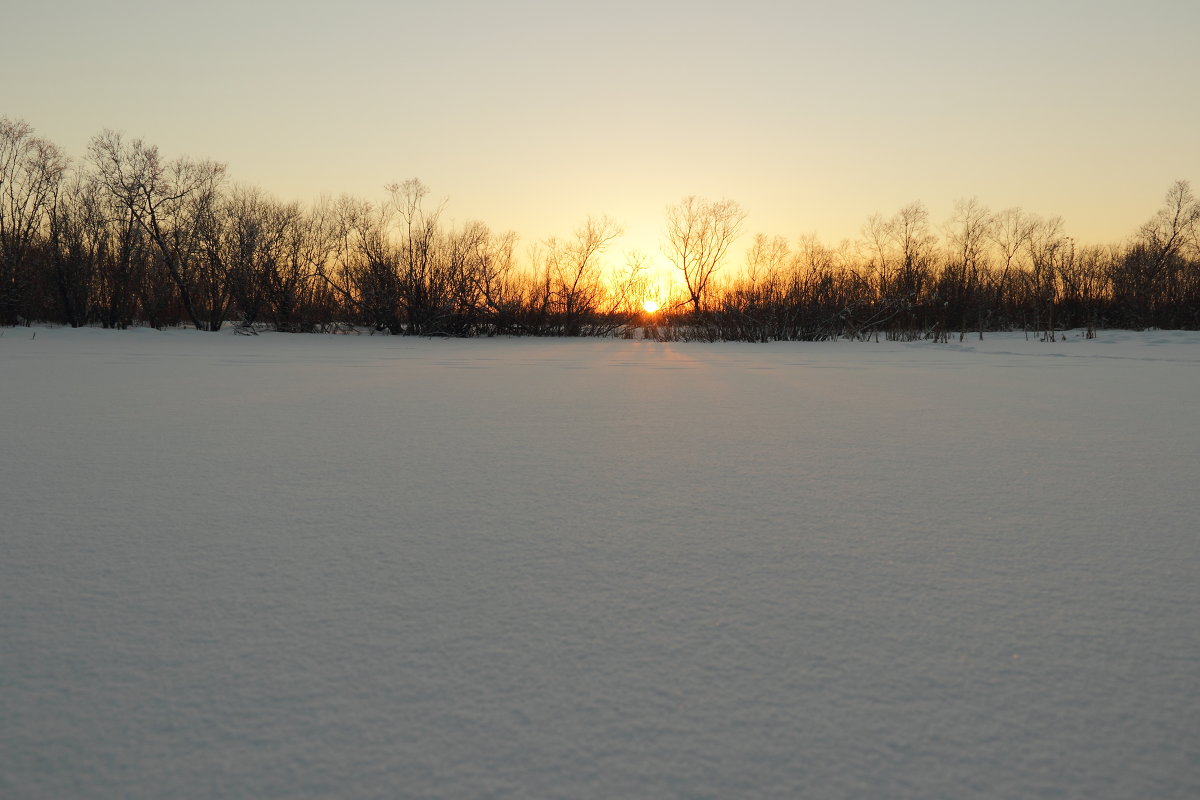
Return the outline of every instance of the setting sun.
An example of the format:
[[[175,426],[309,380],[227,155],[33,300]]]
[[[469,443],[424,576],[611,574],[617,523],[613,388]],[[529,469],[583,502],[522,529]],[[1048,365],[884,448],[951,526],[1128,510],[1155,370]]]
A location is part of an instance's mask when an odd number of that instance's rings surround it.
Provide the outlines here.
[[[648,313],[654,313],[661,309],[661,305],[653,299],[648,299],[643,300],[643,309]]]

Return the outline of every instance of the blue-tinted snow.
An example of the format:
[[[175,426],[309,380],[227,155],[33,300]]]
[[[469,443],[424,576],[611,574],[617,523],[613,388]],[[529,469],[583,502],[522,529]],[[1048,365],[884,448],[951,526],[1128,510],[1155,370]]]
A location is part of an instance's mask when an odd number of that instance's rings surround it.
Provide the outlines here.
[[[351,337],[3,329],[0,354],[0,796],[21,797],[692,797],[1200,797],[1200,335],[1155,332],[1041,343],[1013,334],[960,343],[675,344],[605,340],[427,340]]]

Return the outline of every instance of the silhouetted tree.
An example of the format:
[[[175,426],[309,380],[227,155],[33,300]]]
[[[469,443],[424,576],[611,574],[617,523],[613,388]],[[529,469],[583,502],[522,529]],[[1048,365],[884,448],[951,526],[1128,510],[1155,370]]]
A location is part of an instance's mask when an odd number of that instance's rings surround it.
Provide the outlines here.
[[[988,309],[987,297],[982,289],[988,269],[987,252],[994,219],[985,206],[973,198],[957,201],[954,214],[946,225],[946,261],[938,281],[937,296],[948,313],[944,327],[957,326],[962,336],[973,321],[982,340]]]
[[[730,247],[739,234],[746,215],[743,209],[733,200],[709,201],[690,195],[667,209],[667,227],[664,253],[682,275],[693,312],[699,313],[704,308],[706,296],[714,273],[719,269]]]
[[[574,239],[560,240],[552,238],[546,242],[545,268],[550,281],[550,301],[553,312],[557,315],[561,332],[569,336],[579,336],[589,326],[594,325],[605,290],[603,283],[603,268],[599,258],[611,243],[623,230],[608,217],[590,218],[575,231]]]
[[[1171,186],[1164,199],[1164,204],[1150,221],[1141,226],[1136,239],[1120,266],[1114,272],[1114,289],[1124,302],[1126,322],[1137,327],[1178,323],[1172,311],[1184,303],[1200,299],[1197,293],[1200,231],[1200,203],[1193,194],[1187,181],[1180,180]],[[1197,313],[1193,307],[1190,324],[1196,324]]]
[[[1029,253],[1030,269],[1026,275],[1027,289],[1027,302],[1032,308],[1034,316],[1034,328],[1043,331],[1047,339],[1054,339],[1055,323],[1054,314],[1057,300],[1060,265],[1065,259],[1073,258],[1074,243],[1063,231],[1063,220],[1057,217],[1047,219],[1037,218],[1032,222],[1026,244]]]
[[[1028,243],[1037,219],[1016,206],[998,212],[994,215],[988,235],[995,248],[998,262],[997,271],[989,278],[989,308],[1001,315],[1003,324],[1014,324],[1015,309],[1013,309],[1015,285],[1024,268],[1023,260],[1026,256]]]
[[[211,202],[225,171],[224,165],[209,161],[193,161],[184,157],[164,164],[156,147],[137,139],[127,143],[118,132],[106,131],[92,140],[89,151],[101,182],[114,198],[136,221],[157,249],[162,265],[176,287],[184,310],[192,324],[199,330],[220,328],[210,312],[208,323],[201,320],[193,300],[194,287],[191,261],[197,248],[200,218],[199,209]]]
[[[271,320],[277,330],[288,332],[310,331],[320,325],[333,322],[331,310],[333,304],[328,285],[318,278],[337,246],[330,204],[323,201],[304,212],[298,204],[278,205],[272,216],[275,224],[281,227],[282,240],[278,257],[271,259],[262,278],[263,289]]]
[[[77,170],[64,186],[51,210],[50,241],[56,286],[65,319],[74,328],[87,323],[98,296],[97,286],[108,261],[113,255],[110,250],[113,243],[101,188],[91,175]]]
[[[22,121],[0,117],[0,324],[13,325],[21,318],[31,287],[36,280],[36,261],[45,262],[46,250],[39,247],[39,240],[45,236],[48,219],[67,165],[67,160],[56,145],[35,136],[32,127]]]

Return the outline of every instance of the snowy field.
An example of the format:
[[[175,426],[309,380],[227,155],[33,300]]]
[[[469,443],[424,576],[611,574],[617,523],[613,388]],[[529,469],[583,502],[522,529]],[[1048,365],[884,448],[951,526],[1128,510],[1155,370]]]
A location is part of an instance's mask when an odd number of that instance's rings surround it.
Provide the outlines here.
[[[1101,332],[1099,340],[1027,341],[1022,333],[949,343],[668,344],[614,340],[460,340],[0,328],[0,796],[7,798],[307,797],[522,798],[1198,798],[1200,784],[1200,334]]]

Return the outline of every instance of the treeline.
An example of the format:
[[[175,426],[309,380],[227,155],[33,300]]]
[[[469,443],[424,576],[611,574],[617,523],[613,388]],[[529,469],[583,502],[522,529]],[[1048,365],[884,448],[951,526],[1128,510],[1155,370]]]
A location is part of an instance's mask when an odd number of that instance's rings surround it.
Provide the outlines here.
[[[675,279],[665,286],[645,255],[630,252],[616,268],[606,260],[622,229],[609,218],[590,218],[569,236],[537,243],[517,256],[517,237],[476,222],[447,226],[419,180],[393,184],[382,204],[347,196],[307,205],[282,202],[261,190],[235,185],[218,162],[161,158],[156,147],[107,131],[92,139],[85,157],[75,164],[23,122],[0,118],[0,326],[41,322],[121,328],[136,325],[300,332],[363,330],[414,335],[613,335],[765,341],[846,337],[945,338],[955,333],[1021,328],[1049,333],[1062,328],[1200,328],[1200,204],[1183,180],[1169,188],[1163,207],[1125,243],[1108,247],[1076,245],[1060,221],[1012,209],[994,213],[973,200],[961,202],[938,234],[921,203],[909,205],[890,217],[869,217],[860,240],[832,248],[813,240],[755,235],[743,265],[726,264],[729,249],[742,233],[746,213],[734,202],[688,198],[667,210],[662,252],[674,267]]]
[[[861,337],[883,333],[890,338],[943,338],[971,331],[1036,329],[1049,336],[1065,328],[1200,329],[1200,204],[1182,180],[1168,190],[1163,207],[1123,245],[1080,245],[1065,233],[1061,218],[1044,218],[1015,208],[993,213],[973,199],[959,202],[941,237],[934,235],[925,207],[915,202],[888,218],[873,215],[863,227],[863,239],[835,250],[806,238],[794,249],[781,237],[756,236],[748,254],[746,274],[726,285],[713,305],[711,330],[722,338],[756,340]]]

